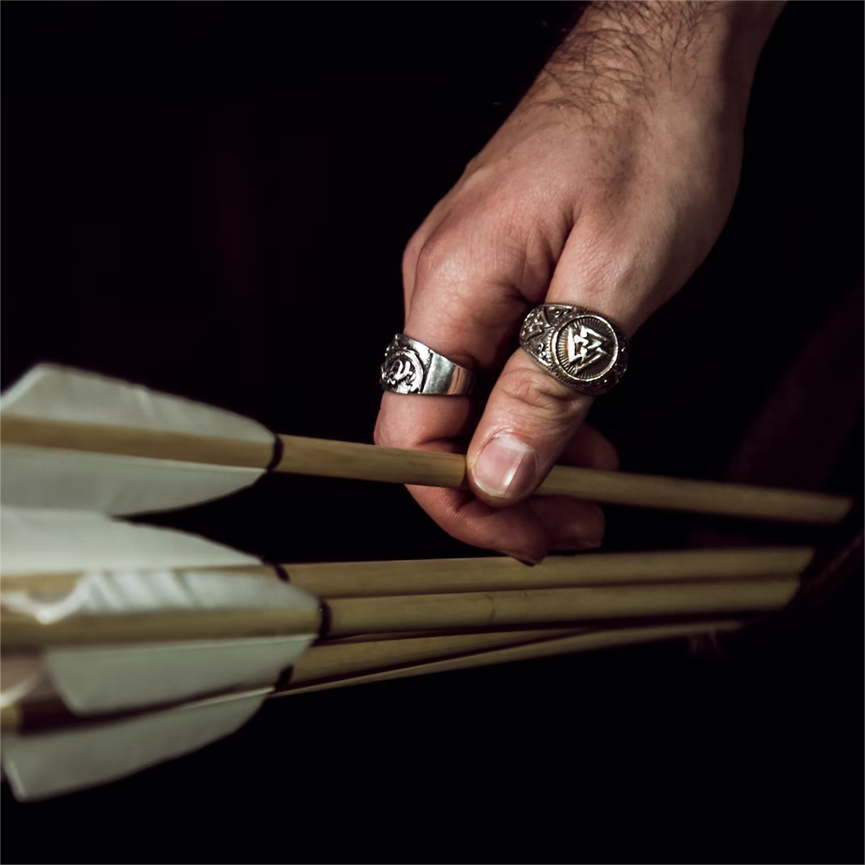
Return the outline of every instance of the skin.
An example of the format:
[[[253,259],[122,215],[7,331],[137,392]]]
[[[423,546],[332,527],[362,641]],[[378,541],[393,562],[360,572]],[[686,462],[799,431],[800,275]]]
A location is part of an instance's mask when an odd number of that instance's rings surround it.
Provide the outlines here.
[[[520,324],[529,310],[540,303],[568,303],[591,308],[612,319],[630,336],[685,283],[710,251],[729,216],[739,179],[747,103],[759,54],[783,3],[706,2],[636,2],[591,4],[519,105],[416,232],[404,253],[405,333],[459,363],[490,375],[495,382],[484,407],[465,397],[419,397],[384,393],[374,436],[378,445],[467,453],[469,492],[410,486],[411,494],[442,528],[462,541],[535,564],[550,551],[597,548],[604,532],[604,513],[592,503],[561,497],[531,497],[555,463],[615,470],[618,461],[614,446],[584,421],[593,401],[558,382],[514,345]]]

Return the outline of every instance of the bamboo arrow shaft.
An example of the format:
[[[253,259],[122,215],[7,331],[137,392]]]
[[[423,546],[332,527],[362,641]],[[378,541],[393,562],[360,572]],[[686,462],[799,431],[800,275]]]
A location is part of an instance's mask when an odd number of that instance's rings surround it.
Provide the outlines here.
[[[270,637],[317,633],[320,628],[320,614],[314,610],[265,609],[259,610],[169,612],[165,613],[75,616],[49,625],[42,624],[28,616],[5,614],[1,618],[0,647],[5,650],[31,650],[52,646],[109,645],[216,639]]]
[[[367,598],[335,599],[329,602],[331,614],[330,634],[335,637],[352,634],[402,631],[539,626],[555,624],[592,624],[603,621],[676,616],[735,615],[776,610],[784,606],[796,592],[799,582],[794,576],[773,580],[734,584],[722,582],[641,586],[593,587],[541,590]]]
[[[381,639],[367,642],[325,643],[309,648],[294,665],[291,677],[292,684],[362,673],[390,667],[512,646],[523,645],[576,633],[572,628],[482,633],[428,636],[397,639]]]
[[[824,494],[713,482],[556,466],[538,490],[538,495],[568,495],[602,503],[814,524],[835,524],[844,518],[852,506],[851,498]],[[308,439],[283,435],[284,455],[276,470],[300,474],[455,488],[465,487],[465,459],[463,455],[382,447],[353,443]]]
[[[448,488],[461,488],[466,486],[466,464],[464,455],[387,447],[359,443],[324,440],[282,435],[283,457],[275,470],[298,474]]]
[[[751,582],[721,582],[609,587],[584,587],[563,589],[336,599],[329,602],[330,624],[328,634],[335,637],[354,634],[557,625],[582,625],[631,619],[715,615],[739,615],[777,610],[790,601],[800,583],[795,576]],[[23,615],[4,614],[0,643],[3,649],[31,650],[46,646],[124,644],[225,638],[266,637],[319,632],[321,623],[317,611],[271,609],[242,611],[203,611],[71,617],[47,626]]]
[[[530,569],[509,557],[490,557],[394,561],[283,564],[292,584],[323,598],[440,594],[486,591],[528,590],[641,583],[716,580],[738,580],[800,574],[811,561],[814,551],[809,547],[661,551],[550,556],[539,565]],[[71,591],[84,574],[74,573],[5,574],[0,577],[1,591],[50,592]],[[276,573],[271,566],[218,567],[219,573],[276,577]]]
[[[291,564],[283,565],[292,584],[325,598],[454,593],[488,591],[528,590],[641,583],[716,580],[738,580],[783,575],[798,575],[805,569],[813,557],[813,547],[765,548],[586,554],[571,556],[551,556],[531,569],[508,557],[496,557],[394,561]]]
[[[722,620],[604,629],[524,631],[424,638],[390,639],[368,643],[342,643],[312,647],[294,667],[290,688],[270,693],[270,697],[287,696],[364,683],[548,657],[601,648],[651,642],[740,627],[739,621]],[[73,715],[60,699],[53,697],[1,707],[0,712],[0,732],[9,733],[26,729],[31,732],[124,719],[129,713],[94,716]],[[270,688],[265,683],[254,691],[238,691],[233,697],[245,698]]]
[[[602,503],[814,524],[838,524],[853,506],[851,498],[806,492],[557,466],[538,490],[540,495],[570,495]],[[0,417],[0,435],[6,444],[174,460],[214,465],[265,468],[272,458],[272,448],[265,444],[180,433],[127,428],[15,416]],[[465,457],[458,455],[281,435],[284,452],[276,471],[309,475],[454,488],[465,487]]]
[[[586,630],[567,636],[560,636],[524,644],[471,652],[454,657],[406,664],[396,668],[359,673],[325,681],[295,682],[285,690],[274,693],[270,697],[281,697],[404,678],[571,654],[586,651],[663,641],[712,632],[735,630],[742,624],[734,620],[721,620],[594,630]]]

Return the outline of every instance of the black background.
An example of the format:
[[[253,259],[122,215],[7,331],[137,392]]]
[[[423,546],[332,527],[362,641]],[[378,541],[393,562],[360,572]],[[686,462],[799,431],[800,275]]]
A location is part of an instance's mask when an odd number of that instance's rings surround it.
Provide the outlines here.
[[[519,99],[575,11],[571,4],[180,4],[6,3],[2,7],[3,310],[2,379],[5,388],[38,359],[71,363],[231,408],[288,433],[369,442],[379,400],[376,372],[383,347],[401,324],[400,258],[405,241]],[[3,857],[6,862],[599,861],[825,862],[862,860],[862,598],[858,582],[842,599],[849,612],[788,652],[717,660],[693,656],[679,643],[396,682],[274,701],[238,735],[191,756],[114,785],[41,804],[17,805],[3,789]],[[726,231],[690,284],[635,337],[629,376],[593,412],[593,420],[619,446],[625,470],[720,478],[763,401],[827,311],[862,280],[862,5],[798,2],[785,9],[764,53],[753,92],[741,189]],[[476,555],[442,533],[399,487],[271,476],[230,499],[160,519],[284,562]],[[697,518],[610,509],[607,549],[680,547],[706,524]],[[861,495],[861,433],[825,488]],[[762,527],[767,540],[808,540],[810,535]]]

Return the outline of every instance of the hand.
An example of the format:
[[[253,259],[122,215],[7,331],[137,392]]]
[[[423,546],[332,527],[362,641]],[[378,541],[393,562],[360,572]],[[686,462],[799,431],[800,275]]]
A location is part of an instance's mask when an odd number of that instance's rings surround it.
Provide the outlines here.
[[[531,562],[540,561],[550,549],[583,550],[600,544],[605,523],[597,505],[572,499],[531,496],[556,462],[611,469],[618,461],[612,445],[584,422],[593,400],[559,383],[513,344],[523,317],[532,307],[548,301],[586,306],[614,320],[629,336],[683,285],[710,250],[728,217],[738,183],[747,100],[759,52],[781,4],[747,3],[634,2],[591,6],[510,117],[411,239],[404,255],[405,333],[462,365],[500,373],[467,448],[469,491],[411,487],[414,497],[443,528],[460,540]],[[375,434],[377,444],[457,452],[474,425],[468,398],[384,394]]]

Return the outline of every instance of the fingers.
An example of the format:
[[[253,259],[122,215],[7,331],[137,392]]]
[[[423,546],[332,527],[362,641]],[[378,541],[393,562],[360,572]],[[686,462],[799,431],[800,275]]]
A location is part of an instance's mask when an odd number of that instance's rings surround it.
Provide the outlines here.
[[[508,554],[523,561],[540,562],[550,549],[577,550],[599,545],[604,529],[603,513],[594,504],[561,498],[524,501],[558,459],[596,468],[615,468],[615,450],[598,432],[581,425],[592,400],[567,389],[520,352],[509,360],[497,383],[469,450],[469,477],[473,493],[414,487],[409,491],[433,519],[452,536],[468,544]],[[492,370],[503,364],[506,347],[529,308],[544,297],[550,261],[531,249],[510,246],[502,235],[479,230],[477,219],[463,224],[447,214],[431,230],[427,225],[410,244],[403,263],[408,307],[405,332],[462,365]],[[467,397],[418,397],[384,393],[374,440],[382,445],[453,452],[461,450],[457,443],[470,431],[474,417]],[[478,442],[493,445],[486,453],[487,470],[478,471]],[[500,504],[517,502],[515,506],[503,510]],[[504,497],[490,492],[504,487]],[[554,257],[561,249],[546,250]]]
[[[432,488],[409,487],[410,491],[424,510],[433,515],[440,527],[458,540],[477,547],[498,552],[529,564],[540,563],[554,543],[544,524],[544,514],[535,512],[528,504],[520,504],[508,509],[496,509],[485,504],[466,491]]]
[[[469,480],[473,493],[413,487],[412,495],[445,531],[468,544],[509,554],[524,561],[540,561],[551,548],[578,550],[599,545],[603,532],[603,514],[595,505],[570,499],[526,500],[559,457],[586,465],[615,466],[615,454],[608,442],[590,429],[577,435],[592,399],[572,392],[540,369],[522,351],[506,362],[512,340],[528,310],[545,299],[554,263],[561,256],[570,230],[569,215],[548,208],[526,215],[529,209],[507,210],[513,196],[482,195],[465,210],[465,196],[436,208],[409,244],[402,264],[407,308],[405,333],[461,365],[481,370],[503,369],[469,451]],[[377,444],[408,448],[458,452],[474,424],[469,401],[463,397],[419,397],[384,393],[375,435]],[[482,464],[477,460],[483,445],[487,445]]]
[[[521,348],[509,358],[495,385],[469,447],[467,456],[469,483],[477,496],[491,506],[499,507],[523,501],[532,495],[574,438],[590,409],[593,399],[565,385],[541,367]],[[605,307],[611,307],[620,315],[624,312],[619,291],[608,292],[608,267],[598,271],[599,257],[586,255],[585,263],[580,262],[579,253],[589,251],[577,249],[572,235],[555,271],[546,301],[588,306],[615,318]]]
[[[540,563],[550,550],[576,552],[600,547],[605,523],[602,510],[593,503],[562,496],[538,497],[512,507],[501,509],[490,507],[468,492],[424,487],[408,487],[412,494],[427,512],[435,513],[438,524],[456,539],[484,549],[492,550],[530,564]]]
[[[526,499],[533,493],[557,461],[588,413],[592,399],[564,385],[537,365],[520,349],[508,360],[493,390],[469,448],[467,458],[469,482],[479,498],[494,506],[502,506]]]
[[[411,493],[426,511],[436,514],[439,525],[457,539],[482,548],[498,551],[527,563],[539,563],[550,550],[565,551],[581,551],[600,547],[604,531],[604,514],[596,504],[564,496],[537,497],[513,507],[502,509],[490,507],[468,492],[424,487],[409,487]],[[616,470],[619,458],[612,444],[591,426],[583,425],[563,452],[561,463],[602,470]],[[438,451],[450,447],[443,443],[432,447]]]
[[[481,211],[471,208],[465,217],[436,209],[410,244],[403,261],[407,306],[405,333],[453,361],[473,369],[498,369],[509,353],[508,344],[535,298],[542,296],[551,274],[551,245],[546,239],[527,242],[521,229],[518,243],[510,234],[514,222],[502,219],[502,207]],[[412,488],[412,494],[436,522],[456,538],[482,548],[517,552],[532,560],[540,560],[551,542],[540,519],[527,507],[504,515],[463,493]],[[413,396],[384,393],[375,433],[375,443],[397,447],[460,452],[473,423],[468,397]],[[562,232],[561,245],[552,250],[558,256],[567,232]]]
[[[552,542],[541,519],[526,504],[505,510],[492,508],[477,499],[469,491],[417,486],[408,486],[409,491],[425,511],[447,532],[458,540],[477,547],[500,552],[530,563],[541,562]],[[415,448],[441,452],[458,452],[456,440],[469,424],[471,407],[466,398],[422,397],[385,393],[375,432],[375,442],[380,445]]]
[[[600,507],[593,503],[564,496],[542,496],[530,499],[526,502],[515,506],[515,508],[528,507],[537,519],[543,524],[548,540],[548,550],[573,552],[594,549],[601,545],[605,526],[604,514]],[[509,513],[514,508],[505,508],[497,512]]]
[[[604,514],[600,507],[593,503],[562,496],[530,498],[526,503],[544,526],[552,551],[579,551],[597,548],[601,543],[605,526]],[[618,469],[619,459],[615,448],[610,441],[588,424],[582,424],[575,435],[566,446],[558,462],[562,464],[613,472]]]
[[[528,564],[539,563],[550,550],[573,551],[592,549],[600,544],[604,529],[604,515],[595,504],[566,497],[538,497],[505,509],[490,507],[467,491],[415,486],[408,489],[424,510],[433,516],[440,527],[457,539],[468,544],[508,555]],[[613,445],[590,426],[584,424],[565,448],[562,457],[562,463],[606,470],[616,469],[618,460]],[[385,401],[402,400],[402,411],[396,414],[382,410],[376,430],[376,440],[379,444],[396,445],[396,441],[390,438],[390,424],[394,418],[408,420],[408,428],[419,429],[411,423],[424,416],[426,399],[385,393]],[[458,450],[446,428],[442,440],[422,442],[423,449],[448,452]],[[469,407],[464,405],[465,413],[462,418],[455,412],[451,417],[458,429],[469,417]]]

